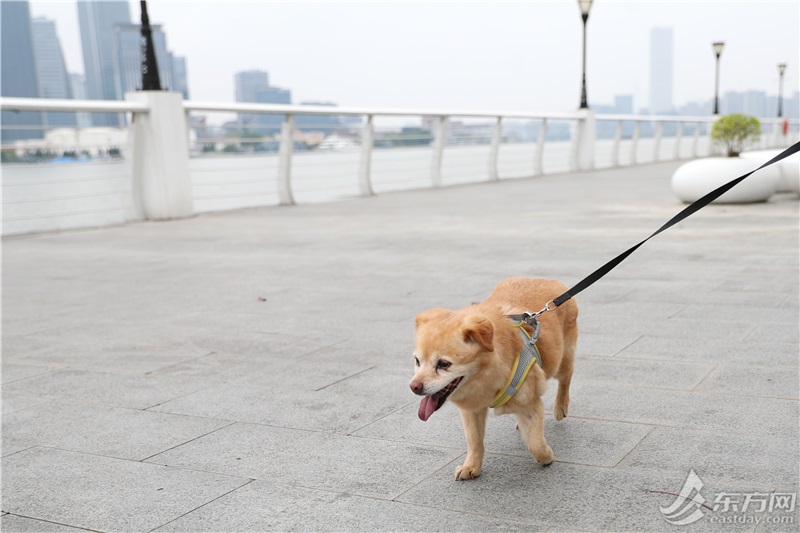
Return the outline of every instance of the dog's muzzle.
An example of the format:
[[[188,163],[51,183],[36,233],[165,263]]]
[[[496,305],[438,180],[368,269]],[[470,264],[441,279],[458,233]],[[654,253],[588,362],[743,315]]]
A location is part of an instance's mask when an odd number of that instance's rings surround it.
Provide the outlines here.
[[[452,381],[446,386],[435,393],[431,395],[426,395],[422,400],[419,407],[418,415],[421,420],[427,421],[430,416],[443,405],[450,394],[452,394],[464,377],[458,377]]]

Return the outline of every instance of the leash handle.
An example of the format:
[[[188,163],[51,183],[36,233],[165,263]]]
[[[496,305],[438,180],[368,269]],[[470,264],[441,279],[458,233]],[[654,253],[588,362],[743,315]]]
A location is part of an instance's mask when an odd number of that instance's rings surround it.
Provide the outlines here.
[[[617,256],[596,270],[564,293],[553,300],[553,308],[546,307],[544,311],[552,311],[556,308],[596,282],[607,274],[641,246],[652,238],[681,221],[703,208],[754,173],[786,158],[800,151],[800,143],[799,141],[757,168],[715,189],[686,207],[648,237]]]

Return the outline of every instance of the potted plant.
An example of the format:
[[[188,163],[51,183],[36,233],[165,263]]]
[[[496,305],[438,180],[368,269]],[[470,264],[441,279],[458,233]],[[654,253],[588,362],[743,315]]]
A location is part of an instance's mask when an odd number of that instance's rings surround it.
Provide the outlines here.
[[[713,141],[722,145],[727,153],[727,157],[715,157],[695,160],[684,164],[675,171],[672,178],[672,190],[683,202],[692,203],[714,189],[751,171],[760,166],[751,159],[739,158],[739,155],[747,145],[759,139],[761,126],[757,118],[739,114],[732,114],[721,117],[713,124],[710,136]],[[720,197],[713,203],[750,203],[767,201],[774,193],[780,176],[776,168],[769,167],[754,174]]]
[[[739,114],[731,114],[722,117],[713,124],[710,135],[711,139],[717,143],[723,145],[727,152],[727,157],[738,157],[748,143],[760,140],[761,126],[759,120],[755,117]]]

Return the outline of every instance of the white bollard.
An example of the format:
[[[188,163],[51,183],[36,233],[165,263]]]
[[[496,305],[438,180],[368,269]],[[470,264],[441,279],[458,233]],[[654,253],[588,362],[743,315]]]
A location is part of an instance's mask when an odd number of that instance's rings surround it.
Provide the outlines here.
[[[139,218],[154,220],[165,220],[194,216],[192,192],[189,171],[189,152],[186,117],[183,106],[181,93],[157,91],[126,92],[125,100],[146,103],[150,109],[149,113],[135,115],[131,129],[132,170],[134,207]]]
[[[594,167],[594,155],[596,135],[596,121],[594,112],[588,109],[579,109],[580,118],[574,124],[572,134],[572,145],[570,157],[570,169],[574,171],[577,170],[592,170]]]

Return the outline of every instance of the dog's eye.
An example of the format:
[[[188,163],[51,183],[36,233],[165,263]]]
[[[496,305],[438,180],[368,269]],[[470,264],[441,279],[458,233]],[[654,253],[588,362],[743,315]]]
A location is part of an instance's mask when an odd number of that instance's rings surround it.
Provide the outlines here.
[[[415,364],[418,368],[420,365],[420,363],[418,358],[416,357],[414,358],[415,362]]]
[[[437,369],[446,369],[450,367],[451,363],[447,361],[443,360],[439,360],[437,364]]]

